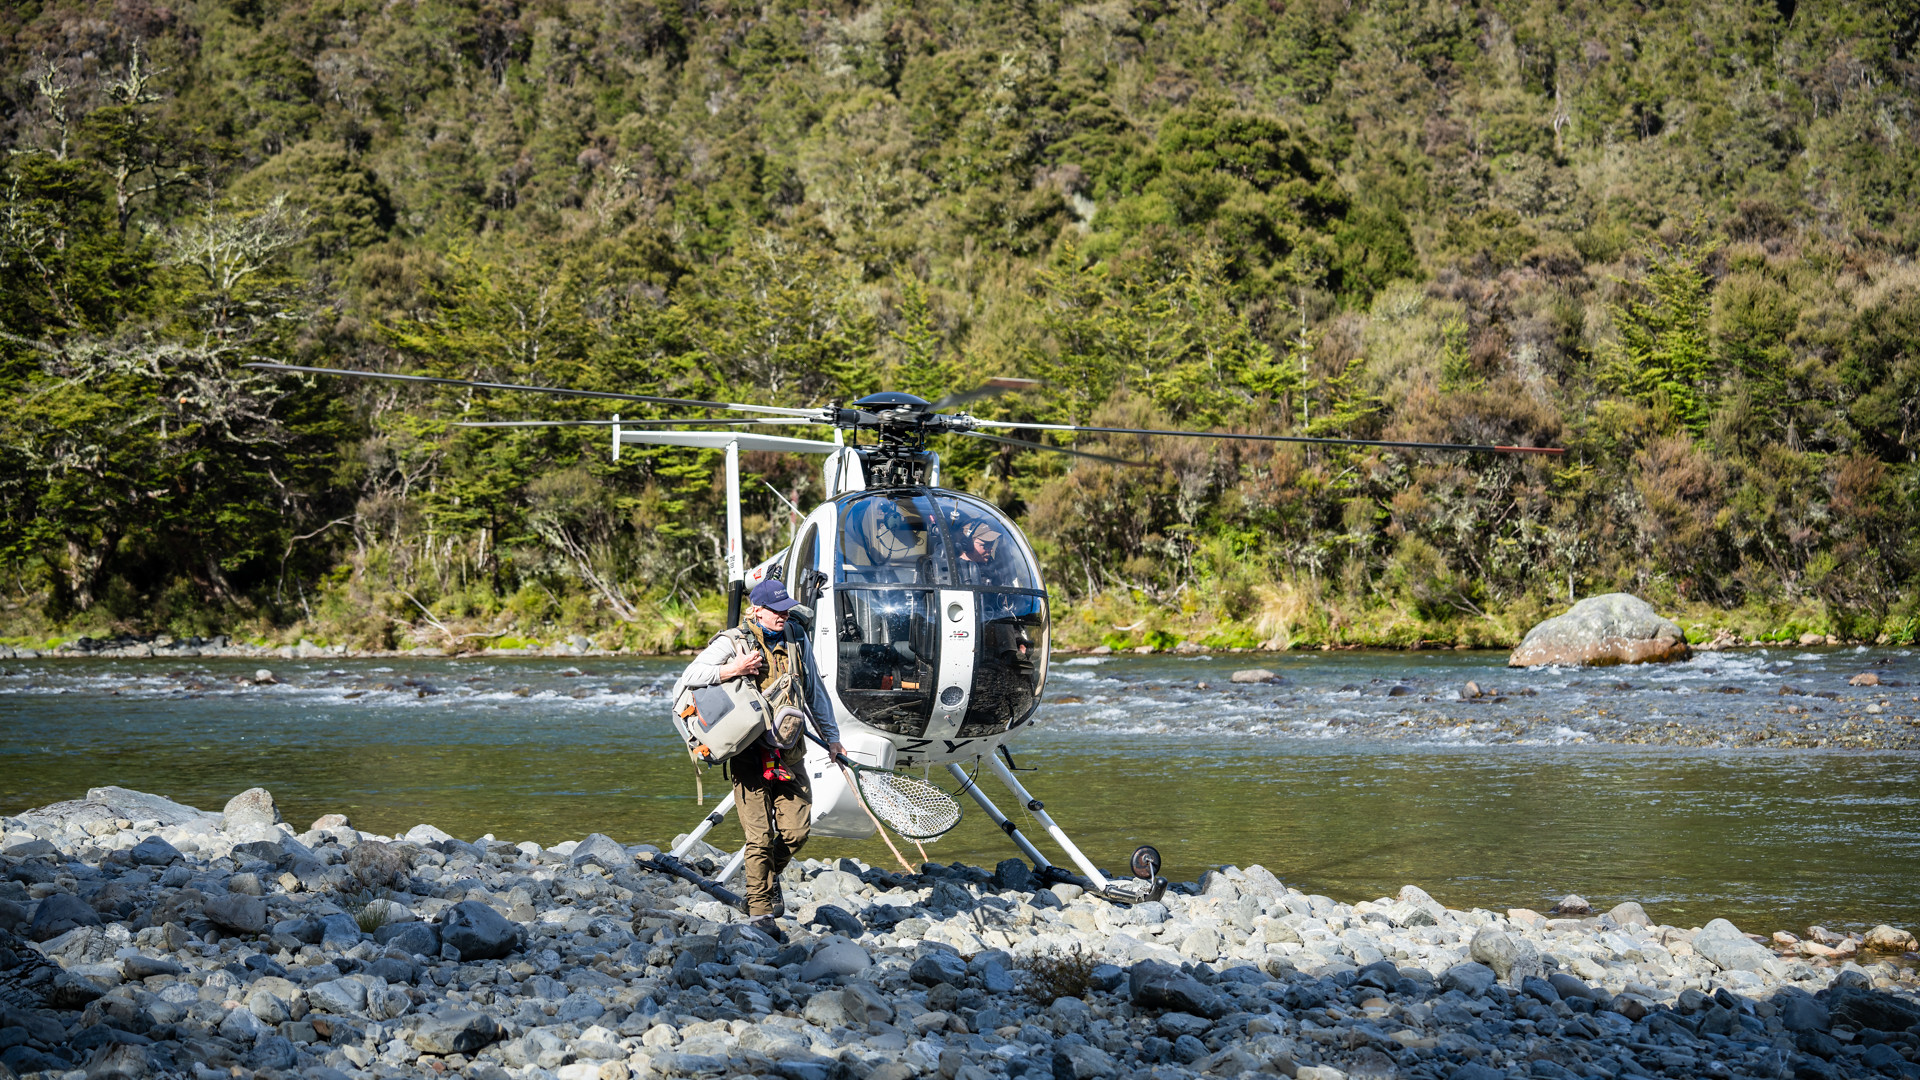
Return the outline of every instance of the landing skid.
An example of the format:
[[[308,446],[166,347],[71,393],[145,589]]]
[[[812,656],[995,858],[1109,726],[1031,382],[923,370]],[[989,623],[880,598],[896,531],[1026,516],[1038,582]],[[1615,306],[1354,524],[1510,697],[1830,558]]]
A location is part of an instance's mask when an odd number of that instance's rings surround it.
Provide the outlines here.
[[[742,912],[747,913],[747,905],[744,898],[712,880],[705,878],[684,864],[675,855],[662,853],[640,856],[641,865],[661,870],[691,883],[716,899]]]
[[[733,810],[735,803],[734,795],[730,792],[716,805],[716,809],[710,813],[677,845],[668,854],[675,859],[681,859]],[[722,883],[731,880],[743,866],[746,850],[744,846],[734,853],[713,880]]]
[[[1134,904],[1160,900],[1169,885],[1159,874],[1159,854],[1148,846],[1136,850],[1132,861],[1136,879],[1110,879],[1095,866],[1045,810],[1042,802],[1032,796],[1000,759],[988,757],[985,764],[1042,826],[1081,871],[1078,875],[1049,861],[1039,850],[955,762],[947,766],[949,773],[962,783],[965,791],[1034,864],[1037,876],[1046,881],[1072,884],[1115,903]]]
[[[999,758],[988,758],[985,763],[1025,809],[1032,813],[1079,870],[1078,874],[1051,862],[956,763],[946,766],[966,792],[1034,865],[1037,877],[1050,884],[1070,884],[1115,903],[1134,904],[1160,900],[1169,884],[1158,873],[1161,858],[1150,846],[1137,849],[1132,859],[1133,879],[1109,878],[1098,869],[1045,810],[1043,802],[1033,797]],[[700,878],[679,861],[735,808],[731,792],[671,852],[655,858],[669,860],[680,870],[662,864],[662,868],[681,876],[727,902],[732,893],[722,896],[714,891],[737,874],[744,862],[745,847],[733,855],[712,881]]]

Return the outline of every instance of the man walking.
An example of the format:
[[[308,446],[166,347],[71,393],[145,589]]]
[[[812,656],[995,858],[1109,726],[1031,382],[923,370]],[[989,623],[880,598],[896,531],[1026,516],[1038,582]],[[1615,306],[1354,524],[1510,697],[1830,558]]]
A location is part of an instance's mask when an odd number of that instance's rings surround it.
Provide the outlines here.
[[[721,632],[691,663],[675,685],[669,699],[677,701],[682,691],[715,685],[744,676],[755,681],[776,720],[765,735],[724,763],[732,782],[735,806],[747,840],[743,869],[749,914],[756,926],[782,938],[773,919],[784,912],[778,877],[809,836],[812,795],[804,766],[805,744],[794,728],[809,721],[836,758],[844,753],[830,698],[814,664],[807,634],[798,627],[788,631],[789,613],[797,605],[779,580],[768,579],[756,585],[749,595],[749,607],[739,626]]]

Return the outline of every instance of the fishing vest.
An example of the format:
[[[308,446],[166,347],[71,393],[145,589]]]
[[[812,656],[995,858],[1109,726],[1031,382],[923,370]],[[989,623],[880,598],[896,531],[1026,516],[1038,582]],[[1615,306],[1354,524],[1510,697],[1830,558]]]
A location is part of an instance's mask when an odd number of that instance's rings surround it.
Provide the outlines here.
[[[792,747],[800,739],[800,730],[808,718],[803,687],[803,674],[794,654],[798,644],[784,639],[770,645],[762,629],[750,619],[726,634],[734,637],[737,649],[742,647],[757,650],[763,658],[762,671],[752,677],[770,709],[771,715],[763,740],[771,745],[783,749]]]

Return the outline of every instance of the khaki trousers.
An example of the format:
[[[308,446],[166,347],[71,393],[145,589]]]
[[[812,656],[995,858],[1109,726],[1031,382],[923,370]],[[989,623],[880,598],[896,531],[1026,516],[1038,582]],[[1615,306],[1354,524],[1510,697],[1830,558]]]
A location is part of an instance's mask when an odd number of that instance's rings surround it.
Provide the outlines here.
[[[788,766],[796,778],[786,782],[764,779],[760,765],[760,748],[754,745],[729,762],[738,817],[746,837],[746,854],[743,866],[749,915],[756,916],[775,914],[781,899],[778,877],[807,840],[810,832],[811,792],[802,755],[789,752]]]

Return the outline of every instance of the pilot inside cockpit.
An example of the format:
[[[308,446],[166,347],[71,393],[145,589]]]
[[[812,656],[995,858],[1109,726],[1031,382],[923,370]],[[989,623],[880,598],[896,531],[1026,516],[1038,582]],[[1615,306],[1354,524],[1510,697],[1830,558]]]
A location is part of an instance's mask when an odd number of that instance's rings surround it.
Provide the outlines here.
[[[990,521],[983,518],[969,518],[955,511],[951,536],[960,583],[964,585],[998,585],[1002,570],[998,564],[999,546],[1004,534]]]

